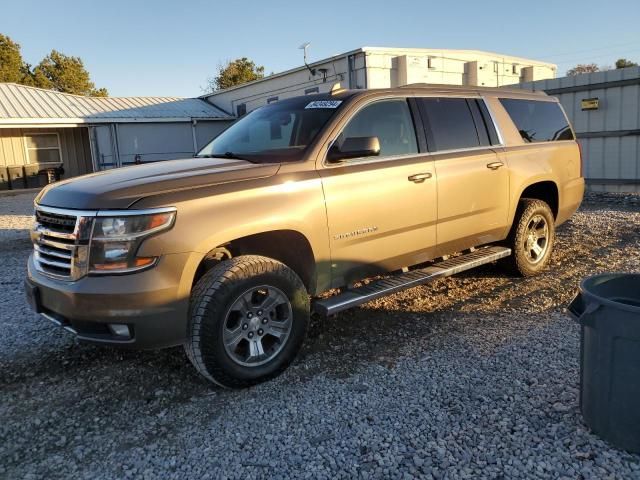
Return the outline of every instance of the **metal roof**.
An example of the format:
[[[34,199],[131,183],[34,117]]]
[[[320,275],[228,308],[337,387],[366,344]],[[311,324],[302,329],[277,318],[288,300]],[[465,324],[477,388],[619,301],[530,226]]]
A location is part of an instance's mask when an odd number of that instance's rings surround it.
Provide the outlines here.
[[[229,120],[233,118],[207,101],[196,98],[164,97],[87,97],[10,83],[0,83],[0,124],[66,124],[89,123],[154,122],[167,122],[199,120]]]

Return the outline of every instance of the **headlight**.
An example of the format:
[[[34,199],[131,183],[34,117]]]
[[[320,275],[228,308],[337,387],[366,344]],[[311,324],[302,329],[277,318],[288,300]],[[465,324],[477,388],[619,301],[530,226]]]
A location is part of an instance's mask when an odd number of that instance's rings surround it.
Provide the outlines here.
[[[171,228],[175,219],[175,211],[141,215],[101,216],[96,218],[92,234],[89,261],[89,272],[94,274],[125,273],[149,267],[155,264],[157,257],[140,257],[136,255],[141,243],[148,237]]]

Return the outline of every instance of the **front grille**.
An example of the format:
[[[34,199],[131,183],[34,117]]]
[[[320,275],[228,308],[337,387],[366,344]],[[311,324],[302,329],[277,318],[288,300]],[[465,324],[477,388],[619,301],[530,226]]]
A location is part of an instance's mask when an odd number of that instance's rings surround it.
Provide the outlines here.
[[[50,209],[45,207],[36,207],[34,228],[32,232],[32,239],[34,246],[34,260],[37,269],[47,275],[58,278],[70,280],[75,280],[86,274],[86,266],[87,246],[84,240],[88,240],[88,231],[87,224],[91,221],[91,217],[84,217],[69,210]]]
[[[76,216],[65,215],[47,212],[40,210],[36,210],[36,221],[42,226],[54,232],[69,234],[74,232],[77,218]]]

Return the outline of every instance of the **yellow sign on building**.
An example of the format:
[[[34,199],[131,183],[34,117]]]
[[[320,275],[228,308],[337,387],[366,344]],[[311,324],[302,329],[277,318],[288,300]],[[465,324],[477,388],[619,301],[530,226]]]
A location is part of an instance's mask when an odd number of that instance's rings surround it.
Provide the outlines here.
[[[597,98],[587,98],[581,100],[581,108],[583,111],[588,110],[597,110],[599,107],[599,99]]]

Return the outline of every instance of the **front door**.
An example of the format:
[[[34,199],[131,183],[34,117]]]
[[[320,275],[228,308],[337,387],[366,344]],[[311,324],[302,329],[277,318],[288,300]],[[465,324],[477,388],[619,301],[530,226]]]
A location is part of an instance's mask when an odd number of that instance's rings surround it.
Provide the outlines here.
[[[325,161],[320,169],[326,205],[331,249],[332,285],[336,287],[375,274],[423,262],[432,257],[436,244],[436,180],[433,160],[425,153],[419,153],[412,114],[405,98],[375,101],[361,108],[348,122],[336,140],[339,147],[347,138],[362,137],[377,137],[380,143],[380,152],[378,156],[358,158],[332,163]]]

